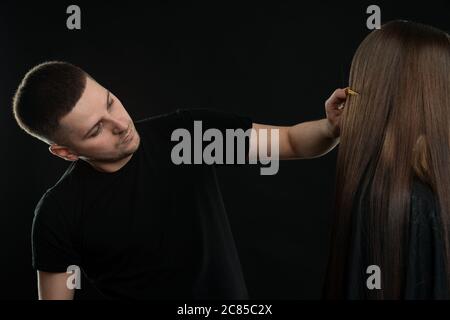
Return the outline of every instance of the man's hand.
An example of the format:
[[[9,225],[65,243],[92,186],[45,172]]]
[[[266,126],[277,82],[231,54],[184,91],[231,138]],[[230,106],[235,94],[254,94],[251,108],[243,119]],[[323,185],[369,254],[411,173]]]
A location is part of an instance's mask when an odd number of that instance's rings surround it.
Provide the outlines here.
[[[343,110],[344,103],[346,99],[346,94],[345,89],[340,88],[335,90],[331,96],[326,100],[325,104],[325,108],[328,128],[329,128],[331,137],[339,137],[340,133],[341,121],[341,117]]]
[[[257,151],[258,143],[257,138],[259,129],[279,129],[279,159],[298,159],[313,158],[321,156],[333,149],[339,142],[340,127],[343,108],[343,104],[346,99],[346,94],[345,89],[336,89],[330,97],[325,101],[326,118],[319,120],[300,123],[292,126],[276,126],[253,123],[253,128],[257,131],[252,134],[250,151],[253,157],[258,156]],[[267,141],[267,150],[271,150],[271,142],[269,138]]]

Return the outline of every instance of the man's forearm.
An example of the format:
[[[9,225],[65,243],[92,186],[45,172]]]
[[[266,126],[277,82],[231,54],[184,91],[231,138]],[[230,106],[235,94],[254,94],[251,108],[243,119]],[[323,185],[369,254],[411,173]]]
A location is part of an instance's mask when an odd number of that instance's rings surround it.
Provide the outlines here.
[[[321,156],[332,150],[339,142],[339,137],[333,131],[327,119],[322,119],[320,120],[305,122],[289,127],[288,134],[289,141],[296,158],[312,158]]]

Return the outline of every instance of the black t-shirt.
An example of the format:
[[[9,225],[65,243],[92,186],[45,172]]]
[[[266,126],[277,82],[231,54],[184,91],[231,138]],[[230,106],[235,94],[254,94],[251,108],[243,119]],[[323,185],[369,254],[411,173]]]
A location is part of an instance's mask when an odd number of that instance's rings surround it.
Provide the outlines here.
[[[439,216],[439,206],[435,195],[429,186],[415,178],[411,194],[410,213],[409,240],[407,251],[405,281],[403,289],[403,299],[450,299],[446,278],[444,242],[442,236],[442,226]],[[363,221],[368,202],[363,199],[361,209],[355,211],[352,217],[352,243],[348,260],[348,269],[346,275],[346,299],[367,299],[369,290],[366,285],[366,281],[369,276],[365,271],[369,265],[367,258],[368,242]]]
[[[82,159],[72,163],[58,182],[43,195],[36,208],[32,232],[33,267],[38,270],[50,272],[65,272],[70,265],[78,265],[101,293],[110,298],[153,299],[247,299],[248,295],[235,245],[220,193],[213,165],[175,165],[171,160],[171,149],[177,142],[171,142],[171,134],[175,128],[185,128],[192,133],[194,120],[201,120],[203,129],[216,128],[225,134],[225,129],[249,129],[253,125],[249,118],[203,109],[181,110],[168,114],[137,121],[135,125],[141,139],[140,146],[126,165],[114,173],[98,172]]]

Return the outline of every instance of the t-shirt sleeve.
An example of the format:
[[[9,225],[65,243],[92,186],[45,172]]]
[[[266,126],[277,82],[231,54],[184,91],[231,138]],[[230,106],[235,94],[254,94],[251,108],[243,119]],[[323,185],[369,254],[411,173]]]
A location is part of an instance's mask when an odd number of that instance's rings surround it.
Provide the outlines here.
[[[49,272],[66,272],[69,265],[80,265],[80,260],[79,255],[74,248],[72,237],[73,232],[70,226],[69,220],[64,214],[64,212],[57,202],[47,192],[40,200],[36,207],[32,227],[32,265],[34,269]]]
[[[405,292],[405,299],[449,299],[450,297],[447,284],[445,268],[445,252],[441,226],[439,219],[438,205],[431,191],[422,186],[413,191],[413,195],[411,205],[411,211],[409,251]]]

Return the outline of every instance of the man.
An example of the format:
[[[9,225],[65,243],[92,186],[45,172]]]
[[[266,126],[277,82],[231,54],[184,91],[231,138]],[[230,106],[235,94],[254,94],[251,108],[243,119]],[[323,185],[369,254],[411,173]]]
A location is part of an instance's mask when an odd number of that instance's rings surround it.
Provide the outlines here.
[[[281,159],[310,158],[325,154],[338,144],[340,107],[345,100],[345,91],[339,88],[326,103],[327,119],[283,127],[271,126],[253,123],[247,118],[209,110],[183,110],[134,122],[118,98],[78,67],[65,62],[42,63],[30,70],[21,82],[13,101],[14,115],[20,127],[33,136],[47,143],[52,154],[72,163],[57,183],[45,192],[36,208],[32,234],[33,267],[38,271],[39,299],[73,299],[74,291],[67,284],[69,266],[79,266],[98,289],[108,298],[209,299],[246,299],[247,292],[235,246],[212,165],[174,165],[170,156],[174,143],[170,136],[178,127],[192,131],[194,121],[202,121],[204,128],[215,128],[223,132],[227,129],[273,129],[279,129],[279,155]],[[257,150],[247,143],[246,152]],[[255,143],[257,134],[251,138],[251,144]]]

